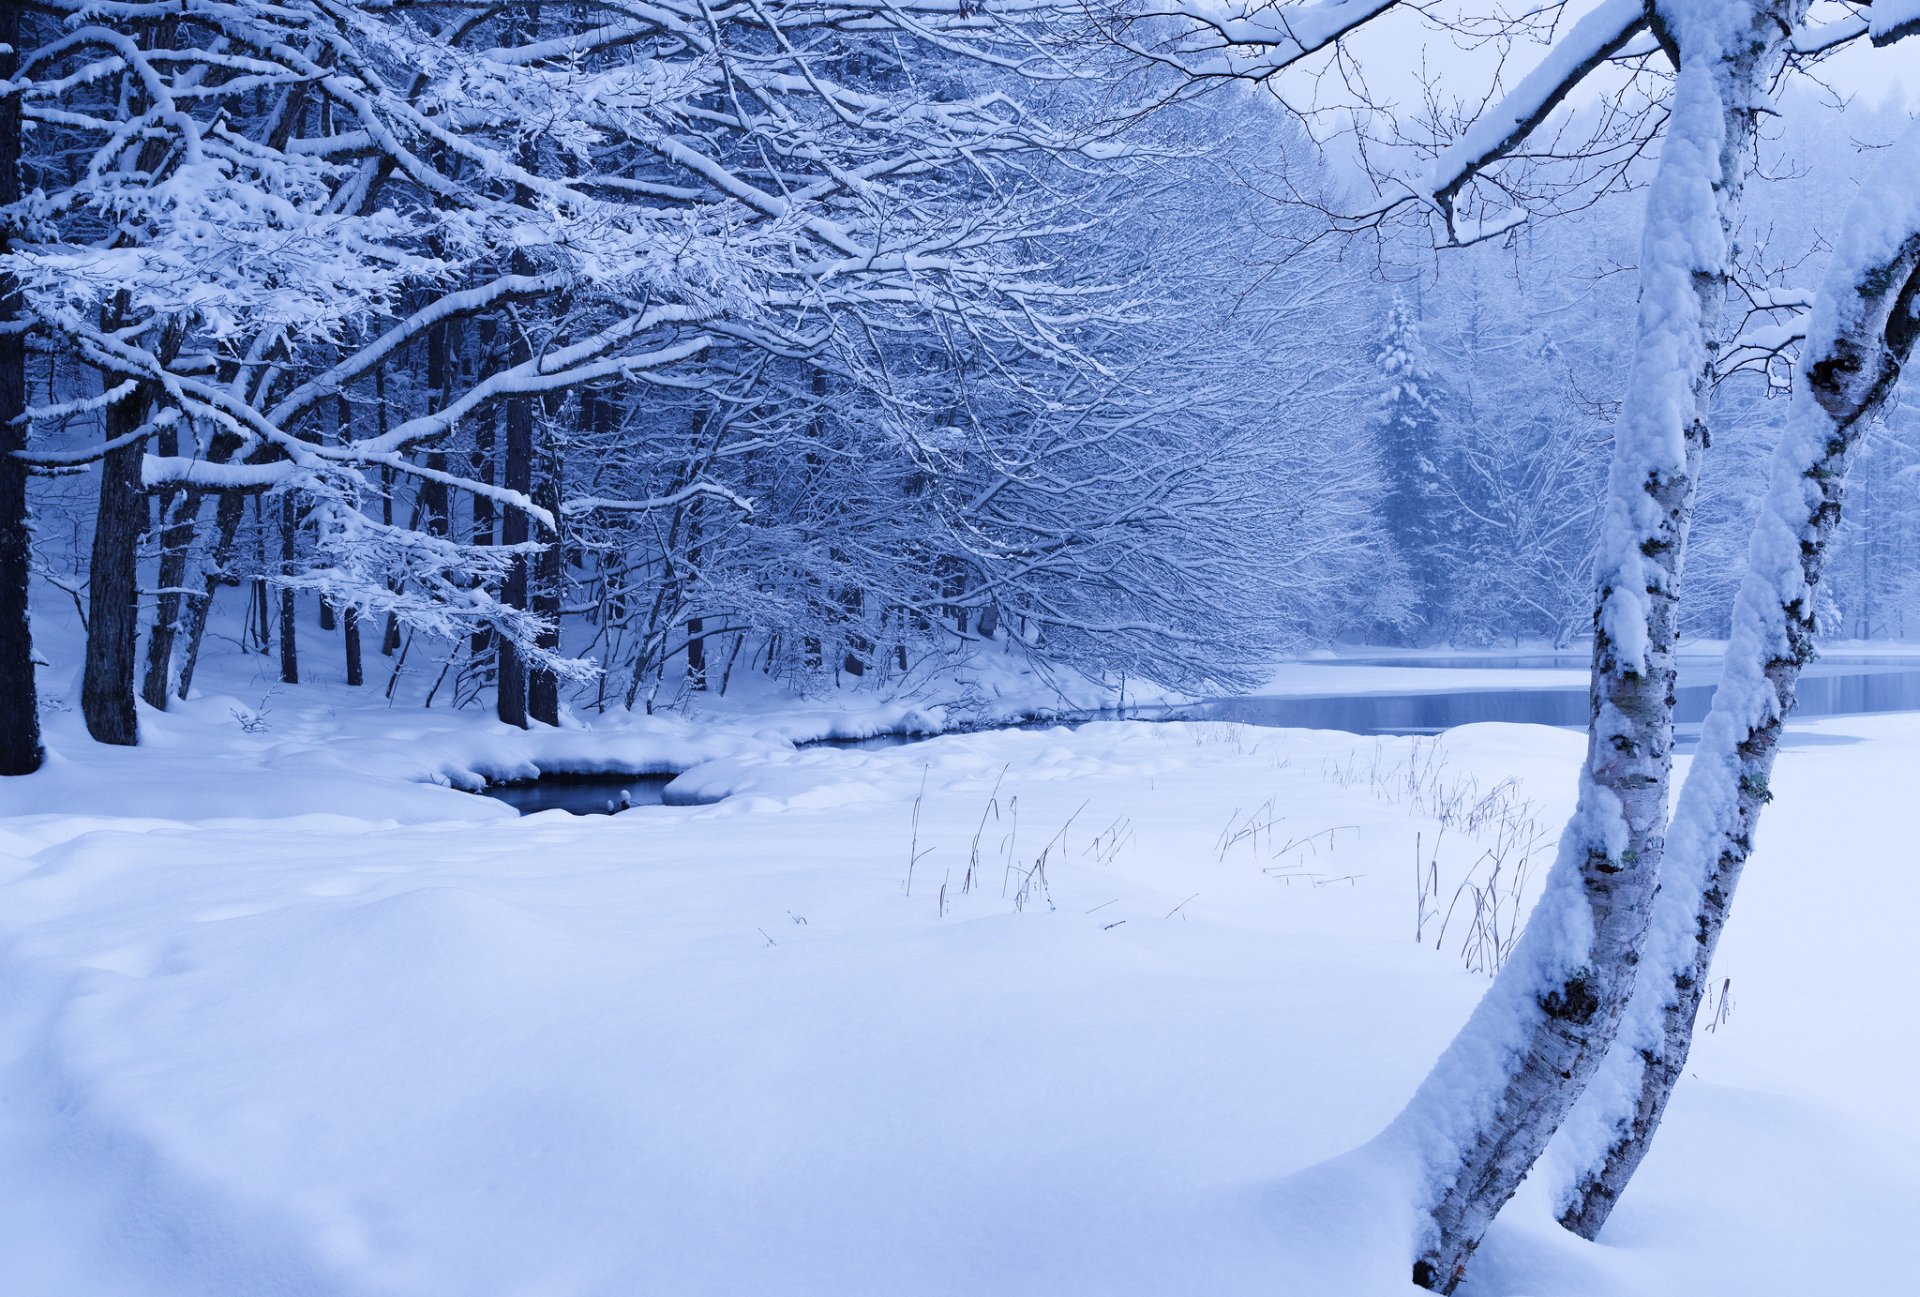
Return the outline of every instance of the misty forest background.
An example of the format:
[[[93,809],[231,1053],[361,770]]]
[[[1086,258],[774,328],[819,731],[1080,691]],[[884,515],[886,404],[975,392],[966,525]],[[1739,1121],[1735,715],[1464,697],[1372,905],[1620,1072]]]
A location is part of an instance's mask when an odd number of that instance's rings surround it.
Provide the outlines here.
[[[206,642],[271,657],[283,681],[318,672],[390,693],[417,681],[432,705],[487,705],[511,722],[557,721],[560,708],[657,710],[764,675],[804,694],[845,686],[954,691],[957,664],[1005,653],[1041,669],[1206,693],[1249,686],[1278,655],[1340,642],[1474,646],[1572,642],[1588,625],[1592,553],[1629,345],[1643,160],[1633,134],[1579,161],[1584,185],[1562,211],[1472,246],[1439,249],[1420,218],[1329,228],[1360,202],[1365,146],[1419,150],[1403,122],[1386,142],[1363,116],[1296,118],[1261,90],[1184,82],[1085,35],[1014,15],[871,39],[846,12],[726,10],[700,35],[671,21],[610,29],[563,5],[473,12],[445,47],[408,25],[364,16],[278,68],[241,53],[221,23],[269,21],[244,4],[179,22],[130,22],[117,39],[155,51],[151,79],[94,75],[92,45],[35,9],[16,15],[36,80],[17,129],[21,219],[9,233],[36,635],[51,705],[76,705],[84,654],[89,729],[111,743],[135,738],[134,692],[155,708],[187,693]],[[1724,333],[1713,452],[1692,541],[1688,634],[1720,636],[1789,376],[1792,327],[1854,157],[1899,132],[1900,108],[1809,102],[1766,138]],[[1904,404],[1863,451],[1824,595],[1829,634],[1898,640],[1920,612],[1920,419]],[[1554,177],[1532,173],[1531,206],[1552,208]]]

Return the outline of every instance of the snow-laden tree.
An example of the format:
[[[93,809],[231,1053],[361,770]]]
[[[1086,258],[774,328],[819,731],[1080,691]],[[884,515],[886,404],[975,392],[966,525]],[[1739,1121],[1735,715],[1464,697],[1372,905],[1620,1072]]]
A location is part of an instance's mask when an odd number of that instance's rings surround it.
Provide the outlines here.
[[[1395,1126],[1421,1162],[1427,1228],[1415,1246],[1414,1280],[1442,1292],[1455,1288],[1487,1226],[1538,1157],[1608,1053],[1641,967],[1667,842],[1680,584],[1711,407],[1717,335],[1734,260],[1732,244],[1759,118],[1774,109],[1777,80],[1818,53],[1855,40],[1891,43],[1920,27],[1912,6],[1837,7],[1809,22],[1805,0],[1606,0],[1557,30],[1536,69],[1464,115],[1460,132],[1435,142],[1432,165],[1393,174],[1377,218],[1403,208],[1429,212],[1446,242],[1470,242],[1514,227],[1532,203],[1563,206],[1582,186],[1614,186],[1640,148],[1639,126],[1659,124],[1659,158],[1648,188],[1632,358],[1614,446],[1595,566],[1591,727],[1577,805],[1543,895],[1512,958]],[[1273,79],[1400,7],[1395,0],[1329,0],[1293,5],[1174,0],[1150,18],[1116,24],[1118,37],[1142,55],[1180,67],[1196,78]],[[1578,85],[1597,83],[1610,104],[1582,145],[1571,146],[1553,115]],[[1631,109],[1620,79],[1663,57],[1671,73],[1652,113]],[[1563,156],[1571,168],[1516,171],[1499,163],[1526,145],[1536,159]],[[1510,36],[1512,19],[1466,6],[1462,25]],[[1771,705],[1782,711],[1792,702],[1791,676],[1778,674]],[[1771,563],[1792,533],[1783,527],[1761,542]],[[1771,639],[1743,635],[1743,652],[1772,654]]]
[[[1404,591],[1375,519],[1372,440],[1352,435],[1359,396],[1344,342],[1373,303],[1325,250],[1278,253],[1203,113],[1140,116],[1168,87],[1128,83],[1055,37],[1070,12],[1028,5],[991,13],[946,4],[420,7],[214,0],[93,7],[56,0],[28,11],[15,103],[31,129],[7,266],[26,285],[43,577],[54,581],[58,531],[78,537],[87,631],[85,718],[97,738],[133,741],[136,693],[154,707],[187,693],[220,591],[244,593],[242,644],[276,656],[283,681],[313,669],[303,607],[339,636],[350,682],[426,674],[429,698],[494,699],[509,722],[556,721],[571,676],[593,703],[643,705],[759,668],[809,688],[830,677],[895,675],[987,646],[1115,677],[1189,683],[1242,679],[1277,646],[1399,616]],[[1316,358],[1276,377],[1270,356],[1291,342]]]
[[[1052,349],[985,332],[963,315],[868,311],[842,316],[817,354],[719,364],[682,400],[623,401],[604,434],[574,434],[589,476],[575,485],[583,495],[672,499],[672,509],[644,517],[598,509],[571,522],[594,560],[585,595],[594,646],[615,678],[593,692],[596,705],[672,697],[677,668],[691,689],[725,683],[740,656],[804,689],[851,676],[896,679],[988,648],[1119,679],[1216,686],[1248,679],[1281,646],[1399,613],[1402,595],[1376,519],[1371,441],[1350,435],[1362,395],[1351,378],[1350,328],[1369,306],[1357,275],[1320,251],[1273,242],[1256,197],[1232,175],[1230,151],[1198,129],[1208,118],[1189,109],[1159,116],[1128,134],[1128,146],[1152,158],[1151,173],[1047,158],[1023,177],[1056,209],[1080,214],[1021,241],[1026,265],[1070,285],[1095,307]],[[1275,376],[1270,357],[1291,347],[1313,358]],[[1314,182],[1303,154],[1297,183]]]
[[[1599,220],[1585,213],[1526,228],[1504,246],[1482,245],[1448,254],[1430,291],[1435,362],[1448,381],[1446,451],[1434,490],[1449,520],[1440,555],[1446,575],[1441,626],[1450,642],[1466,644],[1542,639],[1563,646],[1591,620],[1591,563],[1601,519],[1610,440],[1625,357],[1616,322],[1630,309],[1625,276],[1607,273],[1608,237]]]
[[[1418,620],[1429,628],[1440,619],[1441,606],[1448,584],[1442,551],[1457,516],[1442,499],[1448,475],[1445,468],[1454,451],[1445,414],[1446,392],[1430,362],[1422,337],[1418,307],[1402,292],[1392,301],[1375,357],[1384,387],[1379,416],[1380,453],[1389,486],[1381,507],[1390,534],[1408,568],[1419,602]]]
[[[1017,249],[1055,219],[1041,202],[986,201],[1009,159],[1099,145],[1029,115],[997,77],[1033,54],[1033,34],[942,6],[617,6],[590,18],[564,6],[413,8],[214,0],[96,7],[53,0],[30,14],[16,99],[35,137],[34,188],[8,255],[41,344],[96,371],[97,393],[49,392],[29,416],[56,443],[61,428],[98,429],[95,446],[46,445],[35,453],[48,466],[99,460],[100,501],[90,566],[86,719],[98,739],[133,741],[138,547],[147,492],[159,497],[162,569],[145,696],[158,706],[190,671],[215,583],[232,573],[245,493],[272,492],[281,533],[271,573],[289,629],[294,589],[456,639],[479,627],[501,648],[501,682],[539,702],[568,664],[552,647],[553,567],[535,561],[563,515],[591,509],[645,514],[660,502],[632,498],[568,505],[552,495],[536,411],[594,383],[677,385],[688,362],[720,352],[808,355],[846,318],[902,312],[964,316],[969,332],[1043,354],[1071,355],[1067,333],[1101,310],[1084,289],[1033,273]],[[454,450],[498,414],[499,472],[466,472]],[[500,520],[495,544],[472,544],[455,525],[460,500],[484,501]]]

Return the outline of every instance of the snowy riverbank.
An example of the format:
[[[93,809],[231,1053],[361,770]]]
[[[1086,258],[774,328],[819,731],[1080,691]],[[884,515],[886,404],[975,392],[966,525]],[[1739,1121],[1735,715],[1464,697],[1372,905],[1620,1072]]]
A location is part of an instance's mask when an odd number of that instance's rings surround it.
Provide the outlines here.
[[[1485,984],[1458,956],[1472,929],[1456,911],[1442,952],[1413,943],[1415,843],[1440,843],[1441,909],[1493,837],[1463,809],[1514,778],[1496,813],[1556,833],[1582,738],[1542,727],[1473,726],[1428,745],[1236,726],[1123,724],[952,736],[883,751],[787,750],[744,727],[701,739],[699,780],[725,802],[584,819],[551,813],[519,819],[495,802],[405,780],[407,770],[475,760],[474,738],[412,711],[387,743],[307,705],[305,691],[254,734],[214,710],[166,718],[135,753],[55,743],[62,759],[0,807],[0,1096],[0,1291],[34,1297],[309,1293],[359,1297],[762,1294],[1368,1294],[1404,1292],[1408,1228],[1390,1152],[1365,1146],[1403,1102]],[[1920,743],[1920,718],[1822,721],[1781,762],[1776,803],[1724,948],[1732,1012],[1702,1044],[1655,1154],[1599,1247],[1565,1236],[1525,1190],[1489,1239],[1466,1292],[1575,1297],[1902,1291],[1911,1270],[1904,1238],[1920,1203],[1920,1123],[1906,1099],[1917,1017],[1899,957],[1920,898],[1902,813]]]

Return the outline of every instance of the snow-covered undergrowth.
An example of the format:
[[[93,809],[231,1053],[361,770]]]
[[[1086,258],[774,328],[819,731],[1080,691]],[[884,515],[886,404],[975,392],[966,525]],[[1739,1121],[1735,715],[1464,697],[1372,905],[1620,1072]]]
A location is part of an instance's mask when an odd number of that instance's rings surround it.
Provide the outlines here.
[[[1136,723],[949,736],[886,751],[796,750],[747,726],[530,740],[460,717],[361,711],[302,688],[276,701],[252,733],[211,698],[148,725],[149,747],[123,753],[76,743],[56,717],[54,767],[0,792],[0,1292],[35,1297],[620,1295],[1384,1294],[1406,1292],[1411,1223],[1394,1151],[1369,1142],[1392,1119],[1487,983],[1466,969],[1469,898],[1435,951],[1436,917],[1494,845],[1501,816],[1467,814],[1489,796],[1557,831],[1582,738],[1534,726],[1471,726],[1431,746],[1318,732]],[[1469,1293],[1580,1297],[1904,1291],[1910,1223],[1920,1206],[1920,1122],[1907,1098],[1917,1016],[1900,965],[1920,899],[1902,824],[1920,722],[1885,716],[1824,723],[1782,759],[1764,840],[1722,953],[1731,990],[1646,1168],[1597,1247],[1558,1230],[1541,1195],[1522,1190],[1475,1261]],[[609,762],[651,753],[721,802],[589,818],[531,815],[410,778],[539,761],[539,743],[606,742]],[[1415,882],[1438,840],[1437,890]]]

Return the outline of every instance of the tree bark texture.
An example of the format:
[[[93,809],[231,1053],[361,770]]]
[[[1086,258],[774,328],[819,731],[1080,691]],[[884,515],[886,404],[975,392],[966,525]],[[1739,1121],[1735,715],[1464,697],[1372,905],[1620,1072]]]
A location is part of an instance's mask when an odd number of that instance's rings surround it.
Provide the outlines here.
[[[1429,1175],[1429,1227],[1417,1245],[1413,1279],[1431,1291],[1452,1292],[1491,1221],[1537,1160],[1606,1054],[1632,991],[1658,885],[1667,832],[1680,584],[1711,395],[1712,357],[1730,257],[1728,238],[1752,144],[1755,113],[1805,4],[1793,0],[1753,6],[1722,0],[1682,0],[1655,8],[1654,26],[1679,63],[1660,162],[1649,191],[1633,368],[1615,443],[1597,577],[1589,739],[1577,806],[1543,895],[1511,960],[1396,1126],[1414,1143]]]
[[[140,468],[143,452],[139,440],[129,440],[107,451],[101,462],[98,509],[90,557],[87,631],[82,696],[82,712],[89,734],[100,743],[130,746],[138,741],[135,684],[138,603],[137,578],[138,542],[146,521],[145,498],[141,490]],[[105,437],[110,444],[130,438],[143,425],[150,402],[146,388],[109,405],[105,420]]]
[[[27,509],[27,466],[15,455],[27,444],[24,316],[18,286],[11,275],[0,275],[0,776],[28,774],[39,768],[43,758],[32,650],[29,605],[31,537]],[[0,208],[17,203],[20,197],[21,100],[17,95],[0,96]],[[10,81],[18,61],[22,5],[0,3],[0,81]],[[0,220],[0,253],[10,245],[12,229]]]
[[[283,584],[279,592],[280,677],[283,683],[295,684],[299,682],[296,603],[295,591],[290,586]],[[281,495],[280,522],[281,540],[280,571],[283,578],[290,577],[293,571],[296,554],[298,516],[296,504],[291,492]]]
[[[186,612],[187,599],[183,593],[188,578],[192,547],[200,505],[200,493],[181,489],[165,498],[162,505],[165,520],[161,528],[162,549],[158,575],[159,592],[152,626],[149,633],[141,690],[142,699],[157,710],[165,710],[172,685],[172,666],[176,641]]]
[[[1857,256],[1842,235],[1801,360],[1788,426],[1777,447],[1735,610],[1718,689],[1675,814],[1659,898],[1629,1017],[1605,1064],[1607,1080],[1577,1112],[1567,1131],[1578,1162],[1558,1215],[1563,1225],[1587,1238],[1596,1237],[1646,1153],[1686,1063],[1711,963],[1764,806],[1784,721],[1793,708],[1800,671],[1815,655],[1817,595],[1833,535],[1840,523],[1846,473],[1865,429],[1884,407],[1920,330],[1920,203],[1908,203],[1908,235]],[[1920,167],[1920,130],[1881,164],[1897,189]],[[1880,224],[1887,196],[1870,186],[1856,203],[1880,205],[1855,216],[1842,229]]]
[[[506,401],[503,476],[503,485],[509,490],[530,494],[532,464],[533,410],[531,398],[519,397]],[[499,640],[497,695],[499,720],[525,729],[528,724],[528,674],[523,656],[509,637],[502,635]],[[502,594],[503,602],[512,608],[526,610],[529,606],[529,562],[523,553],[512,558]],[[529,538],[529,518],[523,510],[508,507],[501,518],[502,543],[508,546],[523,545]]]

